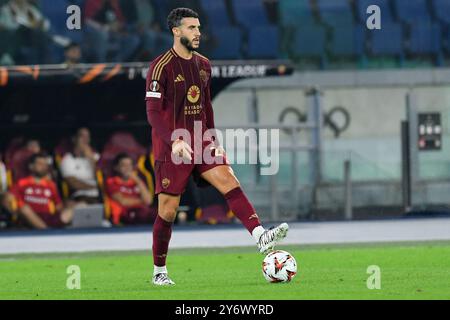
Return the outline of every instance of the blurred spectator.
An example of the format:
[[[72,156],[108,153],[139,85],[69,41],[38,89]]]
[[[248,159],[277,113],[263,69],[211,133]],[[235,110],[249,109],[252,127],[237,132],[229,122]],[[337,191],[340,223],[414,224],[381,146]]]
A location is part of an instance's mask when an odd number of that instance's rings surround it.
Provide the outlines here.
[[[50,23],[30,0],[10,0],[1,8],[0,15],[0,30],[2,30],[0,44],[6,50],[4,54],[0,59],[8,59],[8,56],[14,60],[19,64],[37,64],[50,63],[49,58],[49,48],[50,38],[48,32],[50,28]]]
[[[14,180],[16,181],[25,177],[29,175],[29,170],[28,161],[32,155],[37,154],[41,152],[41,146],[39,140],[32,138],[27,140],[24,146],[18,150],[14,152],[11,161],[11,166]]]
[[[82,203],[91,204],[100,202],[96,179],[96,164],[100,156],[95,152],[91,146],[91,137],[89,129],[85,128],[80,128],[77,132],[73,139],[73,150],[64,156],[61,163],[61,173],[63,178],[69,186],[72,200],[77,203]]]
[[[136,51],[139,45],[139,37],[128,32],[126,19],[121,9],[119,0],[86,0],[84,16],[86,20],[85,33],[85,39],[86,51],[93,62],[122,62],[131,61],[133,55]],[[108,52],[112,52],[112,57],[108,57]]]
[[[64,64],[66,64],[69,68],[80,63],[82,58],[82,53],[81,48],[78,44],[74,43],[70,43],[64,50],[64,54],[65,60]]]
[[[127,224],[137,224],[152,223],[156,217],[156,209],[150,207],[153,202],[153,198],[144,182],[140,179],[134,169],[134,164],[132,158],[125,153],[121,153],[114,159],[114,168],[116,175],[107,179],[106,188],[107,195],[111,199],[112,217],[112,222],[116,225],[120,223]]]
[[[36,154],[30,157],[29,164],[30,176],[19,180],[12,189],[11,195],[15,198],[17,207],[11,206],[10,201],[6,201],[9,211],[13,212],[17,210],[20,219],[27,224],[36,229],[58,228],[66,225],[70,223],[73,217],[73,210],[68,207],[64,207],[56,186],[54,182],[48,178],[49,170],[49,158],[43,154]]]
[[[0,65],[15,65],[14,56],[15,58],[17,48],[16,39],[14,35],[14,31],[8,28],[5,24],[5,19],[6,17],[2,8],[0,11]]]
[[[7,170],[5,165],[0,159],[0,193],[4,192],[7,190],[8,186]],[[1,159],[1,154],[0,157]]]
[[[160,52],[167,50],[173,45],[173,37],[168,33],[166,29],[162,30],[161,27],[156,18],[156,12],[151,0],[121,0],[120,4],[124,14],[129,24],[129,27],[132,32],[139,35],[141,43],[142,53],[139,60],[147,60],[160,54]]]

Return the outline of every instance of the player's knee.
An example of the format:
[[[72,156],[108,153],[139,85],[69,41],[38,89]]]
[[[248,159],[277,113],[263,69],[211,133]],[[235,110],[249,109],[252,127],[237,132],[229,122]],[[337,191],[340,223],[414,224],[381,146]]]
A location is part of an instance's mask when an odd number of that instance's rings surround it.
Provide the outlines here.
[[[168,207],[163,207],[161,211],[160,209],[158,213],[164,220],[171,222],[172,222],[175,220],[176,216],[176,208]]]
[[[162,203],[160,202],[158,213],[164,220],[169,221],[174,221],[175,219],[178,206],[178,204],[172,203],[172,202],[168,200],[166,201],[162,201]]]
[[[223,187],[223,193],[225,194],[229,192],[234,189],[238,188],[241,186],[239,181],[233,176],[235,175],[229,175],[231,176],[224,177],[222,181],[221,180],[221,184]]]
[[[235,177],[234,172],[230,166],[228,169],[228,173],[225,178],[227,179],[226,183],[229,187],[234,189],[235,188],[240,187],[240,183],[236,176]]]

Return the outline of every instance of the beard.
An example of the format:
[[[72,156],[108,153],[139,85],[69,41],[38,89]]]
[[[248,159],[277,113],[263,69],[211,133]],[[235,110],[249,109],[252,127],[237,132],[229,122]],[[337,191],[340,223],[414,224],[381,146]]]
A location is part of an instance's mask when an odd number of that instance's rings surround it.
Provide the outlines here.
[[[188,40],[186,37],[181,37],[180,41],[182,45],[184,45],[189,51],[193,51],[196,49],[193,46],[193,42]]]

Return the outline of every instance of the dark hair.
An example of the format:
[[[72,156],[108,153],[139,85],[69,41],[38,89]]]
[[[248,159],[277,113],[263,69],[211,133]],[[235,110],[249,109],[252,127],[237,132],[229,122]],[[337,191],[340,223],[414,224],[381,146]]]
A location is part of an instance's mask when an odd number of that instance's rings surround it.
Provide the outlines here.
[[[194,10],[187,8],[177,8],[172,10],[168,16],[167,20],[167,24],[170,32],[175,27],[179,27],[181,24],[181,20],[184,18],[199,18],[199,15]]]
[[[31,155],[28,159],[28,165],[31,165],[35,163],[37,159],[41,159],[42,158],[47,159],[48,157],[48,155],[44,153],[40,152],[42,153],[38,153]]]
[[[115,167],[120,164],[120,162],[124,159],[129,159],[133,160],[131,156],[126,153],[120,153],[114,158],[113,162],[113,166]]]

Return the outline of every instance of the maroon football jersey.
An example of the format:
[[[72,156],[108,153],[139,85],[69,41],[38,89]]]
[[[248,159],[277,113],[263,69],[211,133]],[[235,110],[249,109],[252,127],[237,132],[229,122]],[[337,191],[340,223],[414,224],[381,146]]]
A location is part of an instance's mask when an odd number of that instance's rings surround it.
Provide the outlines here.
[[[154,124],[152,130],[152,141],[155,160],[166,161],[171,160],[171,135],[174,130],[182,128],[189,130],[191,137],[191,146],[193,145],[194,135],[194,121],[202,121],[202,132],[214,128],[213,114],[210,94],[211,72],[211,66],[208,59],[195,52],[190,60],[179,57],[173,48],[156,59],[151,63],[147,78],[146,91],[147,111],[148,115],[155,111],[159,112],[162,123]]]

